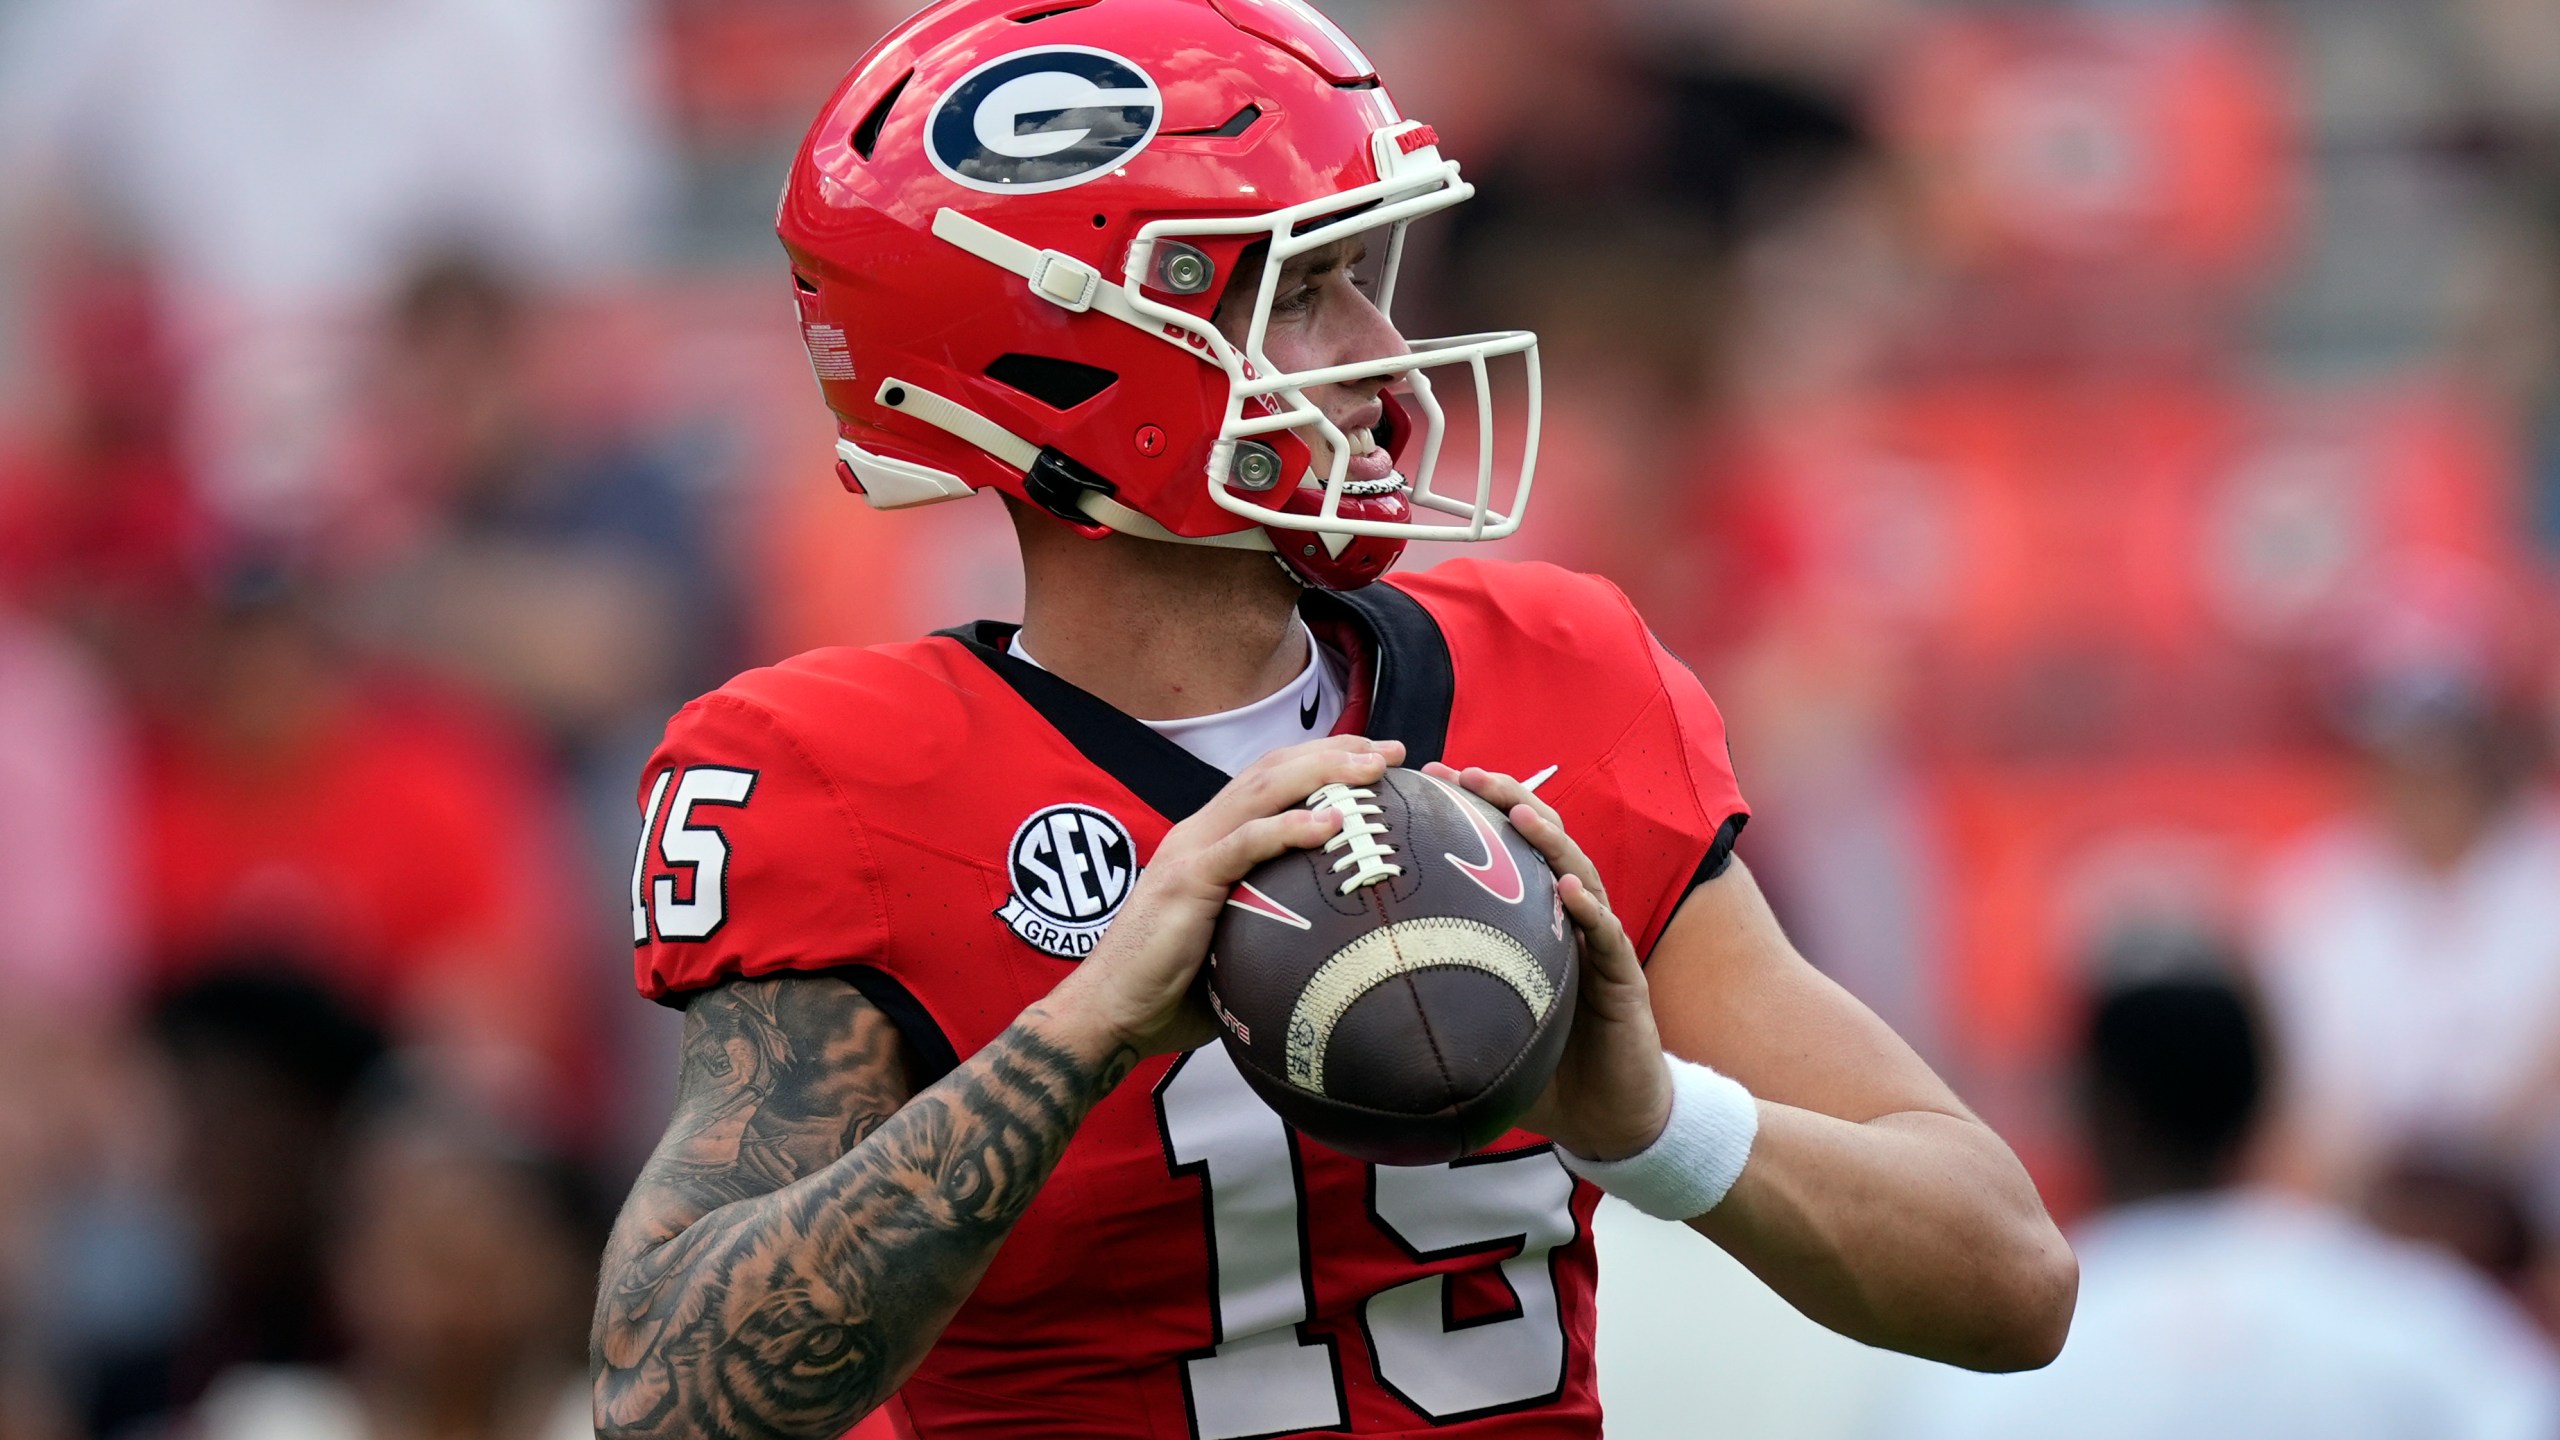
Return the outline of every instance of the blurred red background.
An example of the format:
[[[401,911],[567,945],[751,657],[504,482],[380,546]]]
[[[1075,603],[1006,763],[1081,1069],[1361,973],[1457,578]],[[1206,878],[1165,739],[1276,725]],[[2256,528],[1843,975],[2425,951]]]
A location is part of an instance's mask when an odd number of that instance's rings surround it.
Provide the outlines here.
[[[631,997],[622,946],[634,775],[673,706],[740,669],[814,646],[896,640],[1019,604],[1008,533],[992,502],[880,517],[840,492],[768,226],[782,164],[823,94],[903,6],[825,0],[11,0],[0,8],[0,374],[0,771],[22,800],[0,856],[20,895],[0,947],[0,1435],[119,1435],[176,1418],[252,1434],[277,1404],[407,1407],[455,1434],[573,1433],[593,1232],[665,1116],[671,1022]],[[2560,28],[2487,0],[2394,11],[2300,3],[1942,7],[1889,0],[1370,0],[1333,7],[1483,189],[1426,247],[1414,326],[1533,325],[1546,339],[1555,424],[1537,513],[1512,551],[1611,574],[1725,705],[1757,820],[1743,850],[1808,954],[1908,1034],[2018,1147],[2066,1215],[2096,1203],[2069,1095],[2083,999],[2128,934],[2204,934],[2243,958],[2287,1046],[2338,1049],[2410,979],[2323,968],[2364,932],[2359,889],[2314,863],[2350,840],[2451,908],[2497,889],[2485,866],[2544,834],[2555,693],[2546,546],[2560,471]],[[2410,1150],[2451,1145],[2528,1213],[2552,1201],[2560,984],[2560,917],[2521,898],[2517,968],[2472,962],[2448,919],[2445,995],[2514,1033],[2486,1078],[2418,1064],[2381,1100],[2306,1065],[2264,1150],[2268,1177],[2351,1208]],[[470,1264],[531,1276],[518,1303],[471,1314],[430,1275],[372,1280],[385,1252],[495,1246]],[[488,1224],[453,1236],[383,1179],[425,1155]],[[2307,939],[2278,912],[2327,883],[2338,937]],[[438,1377],[415,1392],[328,1386],[386,1369]]]

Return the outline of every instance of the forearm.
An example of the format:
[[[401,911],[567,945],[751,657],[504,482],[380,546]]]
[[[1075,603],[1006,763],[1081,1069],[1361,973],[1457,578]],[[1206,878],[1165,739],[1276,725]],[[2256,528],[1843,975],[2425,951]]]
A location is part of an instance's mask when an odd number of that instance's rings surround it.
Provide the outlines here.
[[[833,1163],[785,1187],[713,1209],[655,1243],[614,1246],[602,1281],[594,1355],[599,1429],[607,1437],[831,1440],[886,1399],[919,1364],[1046,1180],[1084,1116],[1135,1065],[1136,1053],[1092,1026],[1036,1005],[986,1049],[878,1124]]]
[[[1996,1136],[1975,1121],[1933,1112],[1901,1112],[1859,1124],[1763,1100],[1758,1135],[1740,1180],[1717,1209],[1691,1222],[1810,1318],[1862,1342],[1972,1369],[2016,1371],[2049,1363],[2066,1333],[2077,1283],[2075,1263],[2022,1168]]]

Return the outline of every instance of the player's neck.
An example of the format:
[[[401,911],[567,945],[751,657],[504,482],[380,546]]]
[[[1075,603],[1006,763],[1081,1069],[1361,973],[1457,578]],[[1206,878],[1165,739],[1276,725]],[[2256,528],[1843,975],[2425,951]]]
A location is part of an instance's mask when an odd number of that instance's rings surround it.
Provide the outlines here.
[[[1168,721],[1221,713],[1274,695],[1302,674],[1308,659],[1303,629],[1295,620],[1298,587],[1267,554],[1174,545],[1117,536],[1089,540],[1044,516],[1014,507],[1027,584],[1023,647],[1046,669],[1140,720]]]

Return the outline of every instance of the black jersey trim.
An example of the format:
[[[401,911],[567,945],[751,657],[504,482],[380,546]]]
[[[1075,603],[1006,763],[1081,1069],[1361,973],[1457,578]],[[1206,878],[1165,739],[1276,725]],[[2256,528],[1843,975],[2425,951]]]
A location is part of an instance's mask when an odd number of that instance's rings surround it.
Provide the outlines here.
[[[826,972],[846,981],[891,1022],[905,1044],[911,1092],[918,1093],[951,1073],[960,1063],[954,1046],[920,1000],[897,979],[876,967],[856,964]]]
[[[937,634],[963,644],[1029,704],[1079,752],[1165,818],[1178,823],[1201,809],[1231,778],[1099,698],[1042,669],[1012,656],[1007,650],[1016,627],[985,621]]]
[[[931,1014],[906,986],[886,972],[870,965],[852,964],[819,969],[782,971],[754,977],[728,976],[709,986],[657,996],[660,1005],[683,1013],[699,998],[726,985],[752,979],[833,978],[850,985],[889,1020],[902,1041],[911,1092],[920,1092],[951,1073],[959,1063],[955,1048]]]
[[[965,647],[1019,695],[1086,758],[1167,819],[1178,823],[1201,809],[1231,778],[1098,697],[1008,653],[1015,626],[984,621],[936,633]],[[1369,633],[1378,665],[1368,729],[1371,738],[1401,740],[1407,745],[1407,765],[1414,768],[1443,757],[1456,686],[1446,636],[1419,600],[1382,583],[1349,594],[1309,591],[1302,607],[1322,619],[1328,610]]]
[[[1683,895],[1723,876],[1732,866],[1737,840],[1751,817],[1746,813],[1736,813],[1723,823]]]
[[[1301,608],[1321,619],[1329,609],[1367,630],[1375,643],[1377,672],[1367,729],[1369,738],[1401,740],[1407,748],[1406,767],[1414,768],[1443,759],[1455,696],[1454,669],[1446,637],[1432,614],[1410,594],[1383,582],[1350,592],[1308,591]]]
[[[1736,813],[1728,818],[1719,829],[1700,864],[1672,907],[1674,921],[1701,889],[1729,872],[1735,860],[1735,846],[1750,817],[1748,813]],[[1649,952],[1643,959],[1650,965],[1652,956]],[[1670,926],[1668,921],[1662,934],[1667,936]]]

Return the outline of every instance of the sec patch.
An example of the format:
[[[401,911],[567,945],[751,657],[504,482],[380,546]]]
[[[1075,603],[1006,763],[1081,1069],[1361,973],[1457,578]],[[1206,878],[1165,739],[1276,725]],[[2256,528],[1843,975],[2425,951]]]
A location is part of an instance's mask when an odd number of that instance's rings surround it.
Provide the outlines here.
[[[1046,954],[1077,961],[1087,956],[1125,903],[1139,873],[1134,839],[1114,816],[1090,806],[1063,803],[1037,811],[1017,831],[1008,852],[1012,894],[996,914],[1018,937]]]

